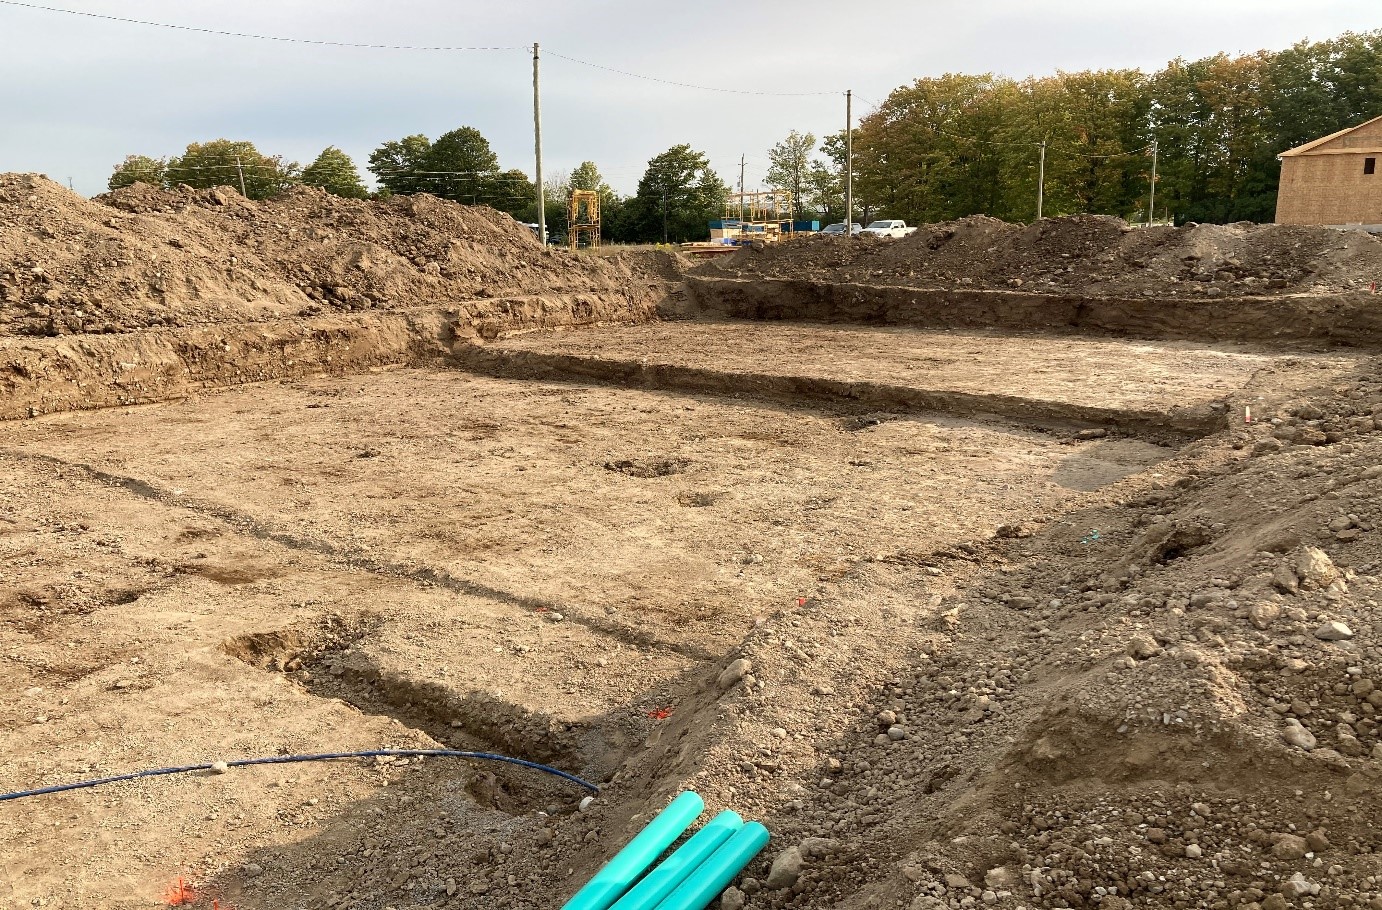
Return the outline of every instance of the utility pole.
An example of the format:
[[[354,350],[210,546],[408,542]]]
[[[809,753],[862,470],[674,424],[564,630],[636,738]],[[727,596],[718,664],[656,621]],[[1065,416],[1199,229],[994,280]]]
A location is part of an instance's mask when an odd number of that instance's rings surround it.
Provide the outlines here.
[[[741,172],[739,184],[739,217],[741,234],[743,231],[743,223],[745,215],[744,209],[745,193],[745,180],[746,156],[741,153]]]
[[[852,237],[853,196],[852,192],[853,184],[852,129],[852,90],[847,90],[846,95],[846,166],[844,230],[846,237]]]
[[[668,203],[667,196],[667,188],[665,182],[662,185],[662,243],[665,244],[669,243],[668,236],[668,212],[667,207]]]
[[[547,237],[545,213],[545,191],[543,183],[541,125],[539,77],[539,44],[535,42],[533,46],[533,103],[535,158],[535,172],[538,236],[540,244],[545,248],[547,244]]]
[[[1147,227],[1150,227],[1154,218],[1155,189],[1156,189],[1159,145],[1157,140],[1154,138],[1151,144],[1152,150],[1152,168],[1149,195],[1148,220]]]
[[[248,198],[243,168],[240,155],[236,155],[236,165],[242,196]]]
[[[1044,178],[1047,149],[1048,143],[1044,139],[1040,146],[1039,183],[1036,216],[1037,221],[1041,221],[1043,217],[1044,197]]]

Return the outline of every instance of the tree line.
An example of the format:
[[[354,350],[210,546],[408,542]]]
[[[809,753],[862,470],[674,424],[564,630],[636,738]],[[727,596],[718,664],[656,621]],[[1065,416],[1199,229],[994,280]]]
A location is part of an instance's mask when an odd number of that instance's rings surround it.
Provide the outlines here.
[[[1273,221],[1283,151],[1382,114],[1382,30],[1239,56],[1221,54],[1194,61],[1178,59],[1152,75],[1132,69],[1076,72],[1019,81],[992,75],[945,75],[895,89],[877,109],[862,118],[854,138],[857,201],[893,216],[924,223],[982,213],[1018,222],[1035,217],[1041,145],[1046,142],[1045,215],[1101,212],[1143,221],[1148,207],[1152,165],[1151,144],[1157,143],[1156,217],[1198,222]]]
[[[293,185],[314,186],[341,197],[360,198],[427,193],[462,203],[488,205],[529,224],[537,221],[536,186],[523,170],[503,169],[488,140],[475,128],[466,126],[447,132],[434,141],[419,133],[383,143],[370,154],[367,166],[379,188],[368,190],[354,161],[337,147],[329,147],[307,166],[262,153],[250,142],[224,139],[190,144],[182,155],[162,158],[131,154],[116,167],[107,184],[112,191],[139,182],[165,187],[185,185],[197,188],[229,185],[255,200],[274,197]],[[651,159],[634,195],[622,197],[608,186],[594,162],[586,161],[568,173],[559,173],[545,180],[546,218],[550,234],[565,234],[570,189],[585,189],[600,192],[604,238],[628,242],[667,240],[673,242],[705,238],[708,220],[721,217],[728,188],[711,168],[707,156],[682,143]]]
[[[1152,75],[1133,69],[1071,72],[1020,81],[992,75],[945,74],[897,88],[854,129],[854,221],[886,216],[922,223],[982,213],[1018,222],[1035,218],[1043,145],[1045,153],[1044,214],[1101,213],[1145,220],[1152,178],[1152,144],[1157,145],[1156,217],[1198,222],[1272,221],[1280,170],[1278,153],[1382,114],[1382,34],[1381,30],[1240,56],[1221,54],[1195,61],[1175,60]],[[115,168],[111,189],[141,181],[157,185],[242,186],[250,198],[267,198],[300,183],[352,198],[425,192],[463,203],[489,205],[527,223],[537,222],[536,187],[523,170],[503,168],[485,136],[466,125],[432,140],[419,133],[383,143],[370,154],[367,165],[378,187],[372,194],[349,155],[331,146],[306,167],[261,153],[249,142],[222,140],[189,145],[182,155],[161,160],[134,154]],[[569,190],[596,190],[602,199],[602,233],[606,239],[627,242],[705,239],[708,222],[723,216],[730,189],[702,153],[681,143],[650,159],[633,195],[614,193],[591,161],[545,181],[546,219],[552,234],[565,234]],[[794,130],[768,151],[768,185],[793,193],[795,218],[845,221],[845,131],[822,137]]]

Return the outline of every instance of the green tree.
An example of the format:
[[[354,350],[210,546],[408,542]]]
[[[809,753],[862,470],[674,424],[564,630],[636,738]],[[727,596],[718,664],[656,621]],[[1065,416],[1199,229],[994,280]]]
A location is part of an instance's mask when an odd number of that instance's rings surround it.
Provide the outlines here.
[[[880,108],[862,119],[855,143],[856,189],[891,216],[919,222],[942,220],[993,209],[1002,193],[998,182],[999,160],[994,134],[1003,117],[997,88],[1005,82],[990,74],[975,76],[949,74],[936,78],[921,79],[890,94]]]
[[[139,182],[160,187],[165,184],[167,164],[166,160],[140,155],[129,155],[116,167],[108,182],[108,189],[115,190]]]
[[[816,139],[814,135],[791,130],[786,138],[772,147],[768,152],[769,166],[766,177],[768,184],[776,189],[790,191],[792,195],[792,210],[794,219],[806,207],[809,193],[812,155],[815,149]]]
[[[505,212],[526,223],[536,223],[536,186],[526,173],[516,168],[495,174],[484,184],[477,201]],[[555,206],[559,208],[564,207],[564,201],[560,199],[546,198],[546,209],[549,213],[549,232],[554,230],[550,214]]]
[[[993,134],[1000,163],[997,183],[1002,192],[986,213],[1013,220],[1032,219],[1035,215],[1041,142],[1047,143],[1044,215],[1050,216],[1080,212],[1127,215],[1148,186],[1148,162],[1142,152],[1149,143],[1147,120],[1150,104],[1146,77],[1134,70],[1068,73],[996,87],[1002,122]]]
[[[845,185],[847,169],[847,153],[845,131],[841,131],[822,138],[820,151],[824,158],[812,161],[807,176],[807,200],[809,210],[818,215],[826,223],[845,222]],[[853,222],[867,223],[879,208],[869,197],[862,193],[856,175],[856,184],[853,199],[855,210]],[[854,131],[857,144],[858,129]]]
[[[1154,139],[1159,147],[1158,216],[1167,210],[1182,221],[1270,220],[1274,214],[1282,151],[1382,114],[1382,34],[1381,30],[1312,43],[1303,42],[1284,50],[1173,61],[1153,75],[1133,70],[1086,71],[1015,81],[990,75],[951,74],[919,80],[894,90],[880,108],[862,117],[855,141],[855,197],[869,207],[882,206],[888,215],[919,221],[947,219],[979,212],[1021,220],[1035,215],[1040,145],[1046,143],[1045,213],[1092,212],[1144,219],[1152,174],[1148,147]],[[811,200],[823,211],[841,211],[842,178],[829,162],[815,162],[808,172]],[[828,138],[826,158],[837,160]]]
[[[271,157],[261,154],[251,142],[219,139],[210,142],[190,144],[182,156],[171,159],[167,165],[166,180],[169,185],[183,184],[196,188],[228,186],[240,191],[242,175],[246,195],[253,200],[274,197],[298,181],[300,168],[296,163],[285,163],[281,156]]]
[[[421,172],[428,170],[428,160],[432,147],[431,141],[425,135],[417,134],[394,141],[385,142],[370,155],[367,168],[374,174],[379,185],[391,194],[405,195],[425,191],[428,187],[428,176]]]
[[[602,196],[613,191],[605,182],[596,165],[593,161],[584,161],[571,172],[568,179],[569,188],[574,189],[591,190],[599,192]]]
[[[309,165],[302,172],[301,180],[303,184],[320,188],[334,195],[360,199],[366,198],[369,194],[361,179],[353,160],[344,152],[338,148],[332,146],[327,148]]]
[[[500,164],[487,139],[474,127],[461,127],[443,135],[431,145],[426,157],[424,170],[430,171],[430,182],[426,191],[438,196],[460,202],[479,204],[505,196],[508,191],[499,187]]]
[[[729,188],[711,168],[707,157],[686,144],[680,144],[651,159],[634,196],[619,219],[621,239],[651,241],[665,239],[673,243],[707,238],[709,221],[722,217]]]
[[[601,210],[601,236],[607,238],[613,238],[614,226],[619,222],[618,214],[623,202],[619,196],[606,182],[593,161],[584,161],[571,172],[567,181],[568,192],[572,189],[592,190],[599,193]],[[563,213],[563,223],[565,223],[565,213]]]

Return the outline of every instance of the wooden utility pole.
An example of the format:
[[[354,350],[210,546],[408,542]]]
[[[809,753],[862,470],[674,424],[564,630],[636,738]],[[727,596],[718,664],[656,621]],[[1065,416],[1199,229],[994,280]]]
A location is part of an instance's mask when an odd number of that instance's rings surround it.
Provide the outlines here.
[[[1036,217],[1037,221],[1041,221],[1043,217],[1044,197],[1044,182],[1045,166],[1048,142],[1044,140],[1040,145],[1039,181]]]
[[[1147,226],[1150,227],[1154,218],[1155,190],[1156,189],[1158,157],[1159,148],[1157,139],[1153,139],[1151,146],[1152,148],[1152,168],[1149,195],[1148,220]]]
[[[543,181],[542,158],[541,120],[539,77],[539,44],[535,42],[533,46],[533,102],[536,192],[538,237],[540,243],[545,249],[547,242],[547,237],[545,213],[545,191]]]
[[[248,198],[241,157],[236,154],[236,165],[242,197]]]
[[[847,237],[852,237],[853,193],[852,195],[853,179],[852,133],[852,90],[847,90],[846,95],[846,168],[844,232]]]
[[[741,172],[739,184],[739,211],[740,229],[742,234],[745,214],[744,209],[746,156],[741,153]]]

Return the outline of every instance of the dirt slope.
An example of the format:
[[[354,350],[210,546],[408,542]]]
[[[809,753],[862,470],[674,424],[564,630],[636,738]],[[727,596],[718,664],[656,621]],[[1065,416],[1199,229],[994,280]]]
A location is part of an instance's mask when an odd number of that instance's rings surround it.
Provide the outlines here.
[[[731,257],[702,267],[697,272],[933,288],[963,286],[1022,289],[1097,296],[1170,295],[1238,296],[1260,294],[1329,294],[1366,291],[1382,278],[1382,239],[1363,233],[1320,228],[1255,224],[1198,225],[1136,229],[1116,217],[1076,216],[1049,219],[1033,225],[1012,224],[980,215],[957,221],[922,226],[911,236],[895,240],[812,237],[788,243],[747,248]]]
[[[577,257],[540,248],[529,230],[509,216],[486,207],[469,207],[424,195],[379,201],[347,200],[301,186],[272,201],[253,202],[228,189],[168,191],[139,184],[88,201],[40,175],[0,175],[0,334],[53,335],[257,320],[332,312],[437,305],[497,297],[596,294],[630,297],[663,279],[630,258]],[[665,273],[666,262],[649,263]]]

